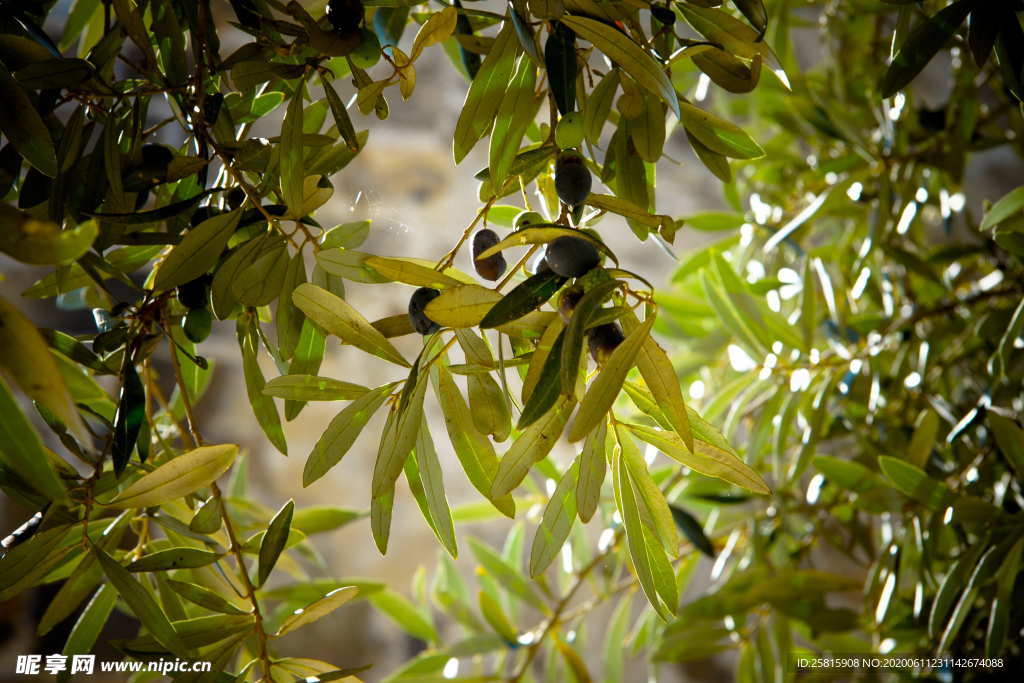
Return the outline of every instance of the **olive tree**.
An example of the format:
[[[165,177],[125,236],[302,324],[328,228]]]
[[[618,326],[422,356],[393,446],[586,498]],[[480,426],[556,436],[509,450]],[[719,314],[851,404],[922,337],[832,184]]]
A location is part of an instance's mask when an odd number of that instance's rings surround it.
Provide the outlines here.
[[[77,0],[57,13],[54,1],[4,6],[0,19],[1,251],[24,263],[51,268],[22,295],[95,309],[97,332],[83,337],[35,327],[7,294],[0,304],[0,489],[36,515],[7,539],[0,565],[0,600],[45,583],[63,582],[38,626],[41,633],[73,617],[64,654],[87,653],[116,607],[138,618],[140,633],[118,646],[133,659],[180,656],[214,661],[213,680],[355,679],[363,662],[327,662],[278,656],[276,642],[353,600],[366,599],[429,647],[387,680],[623,680],[625,660],[637,657],[657,668],[727,652],[740,681],[792,678],[796,654],[854,653],[973,656],[979,670],[1020,668],[1023,615],[1014,600],[1022,553],[1024,253],[1024,188],[985,204],[962,189],[973,152],[999,147],[1020,156],[1023,51],[1018,2],[720,0],[512,0],[508,5],[387,0],[279,1]],[[388,128],[389,109],[416,95],[418,59],[442,50],[468,83],[461,114],[450,125],[454,163],[486,144],[488,165],[478,173],[480,209],[439,258],[359,251],[373,224],[321,225],[316,212],[332,197],[332,178]],[[245,461],[236,445],[205,442],[200,402],[214,372],[201,347],[213,325],[234,324],[249,403],[268,444],[287,455],[284,426],[311,401],[347,401],[306,457],[301,486],[336,468],[375,413],[386,415],[367,499],[336,508],[265,508],[246,499]],[[411,599],[378,583],[327,579],[288,583],[286,566],[312,557],[308,537],[368,516],[373,543],[386,554],[394,502],[412,497],[440,545],[436,566],[417,574]],[[658,212],[656,176],[669,136],[686,141],[697,163],[722,182],[724,211],[677,217]],[[601,233],[624,230],[668,250],[682,231],[716,233],[712,244],[686,254],[665,287],[621,267]],[[365,353],[391,380],[372,388],[318,374],[329,337]],[[501,550],[463,537],[476,563],[475,590],[457,566],[459,521],[502,516],[515,520]],[[350,284],[405,292],[409,313],[372,321],[345,299]],[[914,80],[929,63],[949,92],[940,109],[921,105]],[[464,475],[481,502],[452,511],[443,482]],[[819,63],[800,64],[795,43],[818,30]],[[449,441],[463,472],[443,471],[438,453]],[[391,339],[421,336],[415,358],[402,354]],[[173,367],[174,391],[164,395],[156,363]],[[218,40],[230,29],[247,40],[228,55]],[[279,136],[258,137],[254,125],[278,120]],[[440,405],[444,426],[427,423],[426,403]],[[550,457],[557,443],[571,444],[575,458]],[[281,375],[265,377],[259,358],[271,358]]]

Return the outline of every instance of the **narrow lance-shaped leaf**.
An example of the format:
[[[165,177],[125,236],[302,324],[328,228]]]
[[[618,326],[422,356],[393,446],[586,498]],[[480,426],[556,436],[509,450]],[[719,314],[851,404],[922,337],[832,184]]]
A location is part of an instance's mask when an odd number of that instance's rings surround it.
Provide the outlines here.
[[[195,548],[182,547],[161,550],[144,555],[128,565],[126,570],[133,572],[165,571],[173,569],[184,569],[202,567],[214,562],[221,556],[217,553]]]
[[[25,91],[12,76],[12,71],[0,61],[0,98],[5,104],[0,110],[0,130],[18,152],[23,157],[37,170],[44,175],[53,178],[58,174],[56,152],[48,129]]]
[[[457,557],[457,546],[451,512],[445,495],[442,468],[425,418],[421,418],[422,422],[417,437],[413,457],[407,458],[405,465],[406,477],[426,519],[439,540],[452,557]]]
[[[532,465],[546,457],[554,446],[562,432],[574,405],[572,400],[562,396],[546,414],[528,427],[522,432],[499,462],[491,489],[491,497],[498,497],[509,493],[523,481]]]
[[[100,504],[119,509],[152,507],[190,494],[214,481],[230,467],[238,453],[238,446],[231,444],[203,446],[171,459],[153,471],[148,473],[128,487],[110,502]]]
[[[625,338],[609,357],[603,369],[592,383],[580,405],[575,421],[569,431],[568,437],[570,441],[578,441],[588,434],[604,417],[611,407],[622,386],[626,376],[632,367],[641,348],[648,338],[655,319],[655,315],[649,315],[645,321]]]
[[[532,544],[529,567],[531,576],[535,577],[544,572],[558,554],[569,535],[576,515],[576,490],[580,466],[578,459],[563,475],[547,504]]]
[[[256,585],[261,586],[265,583],[284,548],[289,536],[294,508],[294,500],[289,500],[278,512],[271,521],[261,541],[258,555],[259,561]]]
[[[248,399],[258,423],[269,440],[282,454],[287,455],[287,445],[276,404],[271,397],[264,395],[265,379],[258,363],[257,356],[260,343],[256,327],[259,323],[253,315],[240,316],[237,322],[237,335],[242,357],[243,371]]]
[[[479,324],[480,328],[492,328],[517,319],[536,309],[550,298],[568,279],[553,272],[547,271],[530,276],[507,294],[490,308]]]
[[[316,621],[329,614],[354,598],[360,590],[355,586],[345,586],[331,591],[318,600],[294,612],[285,619],[274,637],[280,637]]]
[[[37,432],[26,418],[3,378],[0,376],[0,460],[10,471],[15,472],[33,488],[50,500],[62,500],[66,498],[67,492],[53,464],[46,454],[41,440]]]
[[[607,426],[606,422],[601,422],[596,429],[592,430],[587,436],[584,442],[582,451],[579,457],[579,473],[576,494],[577,511],[581,521],[585,523],[592,518],[600,501],[601,490],[606,474],[607,467],[606,450]]]
[[[146,393],[136,370],[132,354],[125,352],[122,374],[122,386],[115,421],[114,436],[111,445],[111,454],[115,472],[119,474],[123,472],[135,447],[145,416]],[[140,449],[140,460],[144,460],[143,455],[146,450]]]
[[[318,440],[306,462],[303,473],[303,486],[308,486],[317,480],[338,463],[349,450],[363,428],[372,416],[377,411],[392,392],[394,385],[388,384],[366,393],[355,400],[332,419],[327,428]]]
[[[135,615],[157,641],[178,656],[188,657],[189,649],[176,632],[174,628],[147,588],[135,578],[114,559],[96,545],[90,545],[95,554],[105,575]]]
[[[937,53],[946,45],[975,5],[974,0],[958,0],[921,22],[907,37],[896,53],[880,85],[881,96],[890,97],[910,83]]]
[[[241,217],[241,209],[216,215],[207,219],[189,231],[181,242],[174,246],[158,267],[154,282],[155,289],[167,290],[195,279],[210,270],[216,263],[238,225]]]
[[[495,187],[500,187],[509,174],[510,165],[519,149],[521,140],[539,107],[540,101],[535,95],[536,65],[525,55],[520,57],[515,71],[508,85],[496,114],[490,142],[489,164],[490,178]]]
[[[409,364],[387,339],[378,331],[357,311],[342,299],[312,284],[303,283],[293,291],[293,301],[303,312],[326,331],[367,352],[408,368]]]
[[[305,91],[305,79],[303,76],[296,87],[282,123],[279,148],[280,152],[280,174],[282,195],[291,215],[300,217],[303,197],[303,180],[305,176],[304,157],[303,114],[303,99]]]
[[[454,159],[457,164],[464,158],[492,124],[513,71],[518,47],[514,29],[510,24],[506,23],[498,34],[487,56],[483,62],[467,93],[454,133]]]
[[[408,401],[406,405],[393,409],[392,429],[382,435],[372,479],[372,496],[377,498],[393,488],[395,482],[401,473],[406,459],[414,447],[422,421],[424,397],[428,382],[426,377],[411,377],[408,382],[416,382],[414,387],[406,387]]]

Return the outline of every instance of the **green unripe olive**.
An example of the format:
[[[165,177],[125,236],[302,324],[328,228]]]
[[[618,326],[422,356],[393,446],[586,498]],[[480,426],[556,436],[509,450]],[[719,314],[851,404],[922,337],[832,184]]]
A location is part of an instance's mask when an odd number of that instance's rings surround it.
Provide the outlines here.
[[[594,246],[588,241],[574,237],[564,236],[556,239],[547,246],[545,260],[552,271],[564,277],[573,278],[581,276],[588,272],[599,264],[601,260],[600,254]]]
[[[625,337],[620,327],[614,322],[596,326],[587,331],[588,348],[593,359],[599,364],[603,364],[617,347],[621,344]]]
[[[541,214],[535,211],[523,211],[515,218],[515,229],[521,229],[528,228],[536,225],[545,223],[547,222]]]
[[[564,149],[577,147],[582,143],[584,136],[583,116],[578,112],[570,112],[561,117],[556,126],[555,131],[555,141],[559,148]]]
[[[555,184],[556,192],[561,201],[570,206],[574,206],[583,202],[591,192],[592,182],[591,173],[585,164],[582,156],[573,152],[564,152],[559,157],[556,163],[555,174]]]
[[[377,64],[381,57],[381,48],[378,37],[375,32],[365,27],[361,29],[361,41],[358,47],[353,51],[349,55],[354,65],[363,69],[367,69]]]
[[[182,305],[190,309],[201,309],[206,307],[208,298],[209,280],[207,276],[203,275],[177,287],[177,298]]]
[[[421,287],[415,291],[410,299],[408,307],[408,313],[413,329],[422,335],[428,335],[440,329],[440,326],[425,315],[425,308],[428,303],[440,295],[439,291],[435,289],[425,287]]]
[[[210,334],[212,327],[212,314],[208,308],[195,308],[188,311],[184,317],[182,326],[185,336],[194,343],[198,343],[204,341]]]
[[[496,281],[505,273],[507,266],[504,256],[499,252],[484,259],[478,258],[482,253],[499,243],[500,239],[496,233],[492,230],[486,228],[479,231],[474,235],[472,249],[475,270],[482,277],[488,280]]]
[[[565,322],[569,322],[576,307],[584,294],[582,286],[576,284],[563,290],[559,298],[558,305],[558,309],[559,313]]]

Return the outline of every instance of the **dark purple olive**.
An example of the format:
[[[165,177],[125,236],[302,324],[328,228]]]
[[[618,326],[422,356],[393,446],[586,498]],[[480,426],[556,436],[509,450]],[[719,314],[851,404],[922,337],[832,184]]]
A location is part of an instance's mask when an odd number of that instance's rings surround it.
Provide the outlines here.
[[[428,335],[440,329],[439,325],[427,317],[424,311],[428,303],[440,295],[439,291],[435,289],[425,287],[421,287],[414,292],[409,302],[408,308],[408,312],[412,326],[416,331],[422,335]]]
[[[365,12],[362,0],[329,0],[326,10],[326,15],[335,32],[342,34],[349,33],[358,28],[363,21]]]
[[[592,184],[592,176],[585,164],[582,156],[574,152],[568,152],[560,155],[556,163],[555,174],[555,184],[556,192],[561,201],[570,206],[581,204],[590,195]]]
[[[674,24],[676,17],[673,11],[667,7],[658,6],[652,5],[650,8],[651,15],[661,23],[667,26],[670,26]]]
[[[210,281],[207,275],[203,275],[177,287],[177,298],[182,305],[190,309],[200,309],[206,307],[208,300],[208,294]]]
[[[558,311],[565,322],[568,323],[577,305],[584,295],[583,287],[577,284],[563,290],[559,298],[558,307]]]
[[[579,238],[564,236],[553,240],[547,247],[545,260],[553,272],[564,277],[572,278],[582,276],[600,263],[600,255],[596,248],[588,241]]]
[[[595,361],[600,364],[605,363],[612,352],[624,341],[624,335],[620,327],[615,323],[606,323],[592,328],[586,332],[590,354]]]
[[[234,210],[240,207],[246,201],[246,195],[244,191],[241,187],[235,187],[228,191],[225,197],[228,208]]]
[[[472,248],[475,270],[482,277],[488,280],[495,281],[502,277],[508,267],[504,257],[500,252],[484,259],[479,259],[479,255],[499,243],[500,239],[494,231],[486,228],[479,231],[474,235]]]

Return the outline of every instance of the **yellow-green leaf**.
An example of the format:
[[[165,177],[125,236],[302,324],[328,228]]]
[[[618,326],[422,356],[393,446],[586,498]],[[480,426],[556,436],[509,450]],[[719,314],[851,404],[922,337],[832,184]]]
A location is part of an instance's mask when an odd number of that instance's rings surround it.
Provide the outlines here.
[[[464,283],[435,269],[410,260],[375,256],[370,256],[364,259],[364,263],[387,279],[415,286],[422,286],[440,289],[464,285]]]
[[[514,30],[510,24],[506,23],[498,34],[489,53],[483,62],[467,93],[454,133],[454,158],[457,164],[464,158],[492,124],[513,71],[518,45]]]
[[[154,288],[158,290],[167,290],[195,279],[212,268],[238,225],[241,215],[241,209],[230,212],[219,214],[204,221],[187,233],[182,241],[173,248],[159,265],[154,281]]]
[[[500,292],[477,285],[464,285],[446,290],[426,305],[425,312],[427,317],[443,327],[461,328],[476,327],[495,304],[503,298]]]
[[[329,614],[354,598],[358,592],[358,588],[354,586],[345,586],[331,591],[320,599],[306,606],[295,611],[285,619],[274,637],[280,637],[301,627],[314,622]]]
[[[412,60],[416,60],[425,48],[443,41],[450,37],[454,32],[459,14],[454,6],[448,6],[431,16],[421,27],[414,39],[410,56]]]
[[[34,265],[43,265],[65,263],[76,259],[84,254],[92,244],[98,234],[98,225],[93,219],[67,230],[61,230],[57,224],[49,221],[38,220],[8,205],[1,205],[0,210],[0,250],[18,261]]]
[[[100,503],[106,506],[119,509],[152,507],[189,494],[212,483],[230,467],[238,453],[238,446],[233,444],[216,445],[200,447],[174,458],[148,473],[124,490],[108,503]]]
[[[292,296],[294,304],[310,318],[328,332],[365,351],[408,368],[409,364],[398,350],[357,311],[345,301],[321,288],[308,283],[304,283],[295,289]]]
[[[311,375],[285,375],[271,379],[264,386],[262,392],[266,395],[286,399],[306,401],[324,401],[347,400],[355,399],[369,391],[366,387],[359,385],[331,378]]]
[[[655,315],[650,315],[643,323],[629,333],[609,357],[603,369],[589,387],[568,435],[569,441],[578,441],[584,437],[602,421],[614,402],[630,369],[634,364],[642,346],[648,338],[655,319]]]
[[[641,85],[660,97],[674,112],[678,118],[680,116],[679,103],[671,82],[662,67],[642,48],[634,42],[625,34],[606,24],[591,18],[565,15],[558,20],[571,28],[577,35],[590,42],[637,81]]]

